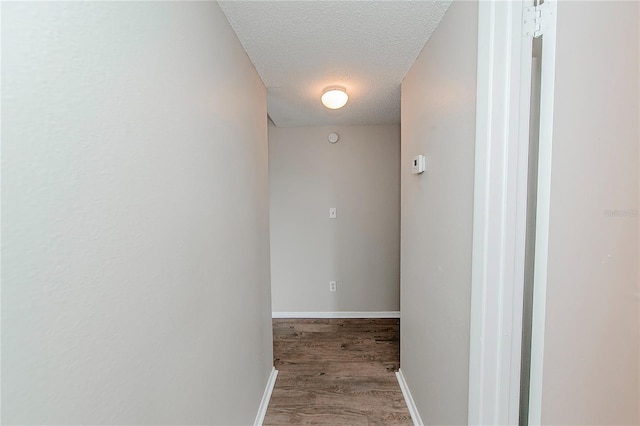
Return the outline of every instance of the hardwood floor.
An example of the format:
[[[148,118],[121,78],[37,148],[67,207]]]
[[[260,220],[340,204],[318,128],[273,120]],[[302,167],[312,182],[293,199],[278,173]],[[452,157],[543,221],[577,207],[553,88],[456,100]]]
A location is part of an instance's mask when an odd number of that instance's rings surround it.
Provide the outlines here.
[[[307,424],[312,425],[409,425],[413,424],[395,375],[399,365],[399,319],[274,319],[274,365],[279,372],[263,425]]]

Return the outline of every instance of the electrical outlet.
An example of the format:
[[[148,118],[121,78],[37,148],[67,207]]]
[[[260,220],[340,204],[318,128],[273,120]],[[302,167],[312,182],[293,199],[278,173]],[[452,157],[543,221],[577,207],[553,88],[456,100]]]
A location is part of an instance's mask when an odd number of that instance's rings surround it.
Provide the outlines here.
[[[337,282],[335,281],[330,281],[329,284],[329,290],[332,292],[336,292],[337,290]]]

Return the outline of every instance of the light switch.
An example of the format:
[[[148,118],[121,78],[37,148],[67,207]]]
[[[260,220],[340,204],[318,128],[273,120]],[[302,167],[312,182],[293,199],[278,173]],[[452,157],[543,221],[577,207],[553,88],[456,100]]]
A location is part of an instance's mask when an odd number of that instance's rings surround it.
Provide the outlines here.
[[[332,219],[336,219],[337,217],[337,208],[334,207],[329,209],[329,218]]]
[[[412,163],[412,169],[411,169],[413,174],[419,174],[423,173],[426,169],[426,159],[424,155],[419,155],[415,157],[414,156]]]

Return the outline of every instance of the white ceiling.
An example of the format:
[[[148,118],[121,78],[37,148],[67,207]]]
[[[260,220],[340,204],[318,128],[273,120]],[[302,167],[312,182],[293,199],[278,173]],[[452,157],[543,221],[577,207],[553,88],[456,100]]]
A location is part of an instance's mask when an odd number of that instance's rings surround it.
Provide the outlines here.
[[[218,1],[267,88],[269,116],[277,126],[354,125],[391,124],[400,122],[400,84],[452,1],[413,0],[377,1],[267,1]],[[350,98],[346,107],[332,112],[321,105],[320,97],[325,87],[339,85],[346,88]]]

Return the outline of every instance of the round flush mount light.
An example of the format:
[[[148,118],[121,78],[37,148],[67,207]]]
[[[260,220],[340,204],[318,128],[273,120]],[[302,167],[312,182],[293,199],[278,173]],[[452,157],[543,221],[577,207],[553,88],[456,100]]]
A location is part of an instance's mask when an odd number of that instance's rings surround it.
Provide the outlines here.
[[[325,90],[322,95],[321,100],[324,106],[329,109],[338,109],[342,108],[346,104],[348,100],[348,96],[345,89],[340,87],[332,87]]]

